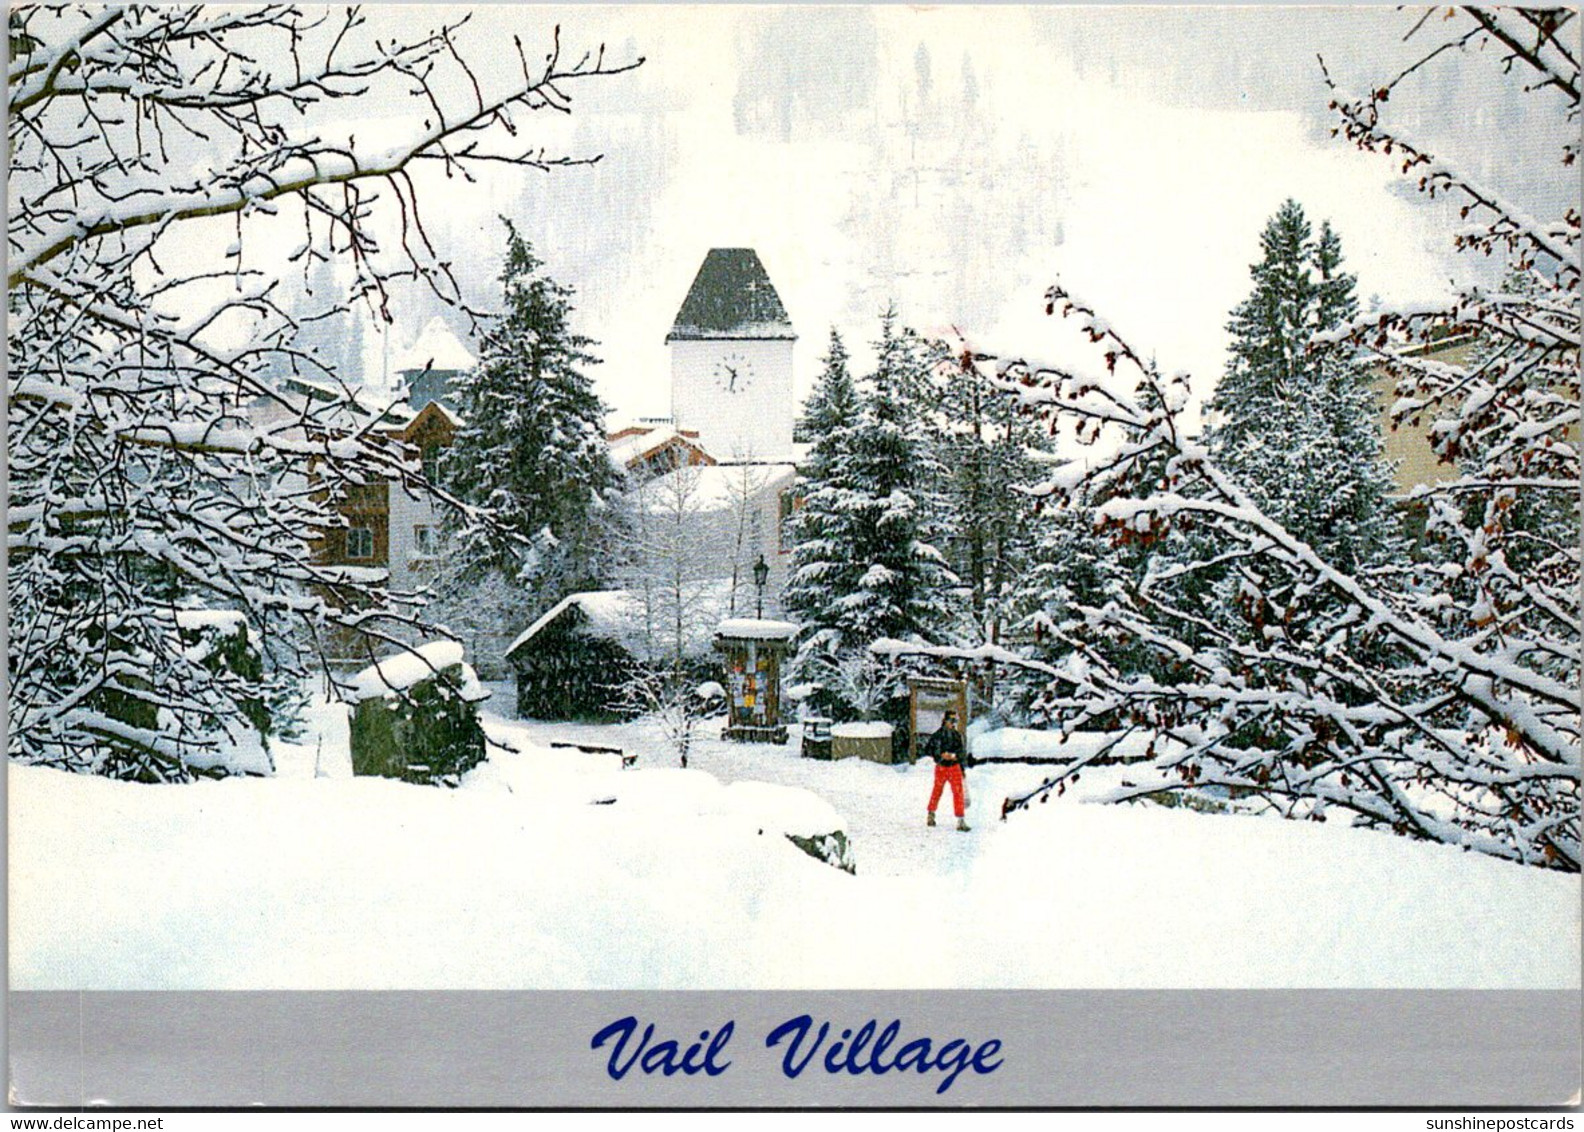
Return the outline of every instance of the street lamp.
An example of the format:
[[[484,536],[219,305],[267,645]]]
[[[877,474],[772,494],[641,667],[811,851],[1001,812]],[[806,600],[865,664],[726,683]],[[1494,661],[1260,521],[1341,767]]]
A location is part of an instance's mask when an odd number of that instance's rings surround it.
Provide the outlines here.
[[[764,554],[760,554],[752,569],[754,580],[757,590],[757,610],[756,617],[763,619],[763,606],[764,592],[769,572],[769,568],[764,559]]]

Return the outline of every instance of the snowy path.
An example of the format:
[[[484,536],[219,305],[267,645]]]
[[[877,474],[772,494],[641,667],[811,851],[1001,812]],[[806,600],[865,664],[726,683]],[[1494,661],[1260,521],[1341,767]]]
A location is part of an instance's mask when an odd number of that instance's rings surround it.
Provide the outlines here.
[[[760,781],[809,790],[826,800],[845,817],[861,875],[875,877],[942,877],[964,873],[986,842],[1000,831],[1000,801],[1011,791],[1037,784],[1043,776],[1040,767],[979,767],[969,771],[969,833],[955,831],[948,791],[941,800],[936,828],[925,826],[925,811],[933,776],[932,764],[886,766],[854,758],[831,762],[801,758],[796,731],[785,746],[734,743],[718,739],[719,723],[712,721],[690,757],[689,768],[706,772],[723,782]],[[570,742],[619,747],[640,754],[639,767],[675,765],[654,728],[643,723],[591,724],[507,720],[485,717],[503,737],[517,732],[533,743]]]

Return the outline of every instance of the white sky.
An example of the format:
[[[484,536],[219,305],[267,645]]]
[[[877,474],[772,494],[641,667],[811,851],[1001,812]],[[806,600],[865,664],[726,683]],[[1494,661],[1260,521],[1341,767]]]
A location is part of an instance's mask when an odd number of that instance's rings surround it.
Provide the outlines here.
[[[578,328],[600,342],[599,388],[620,418],[665,411],[669,360],[662,340],[705,251],[712,246],[755,246],[800,333],[795,369],[800,393],[811,386],[833,324],[863,362],[888,299],[920,330],[964,329],[982,349],[1064,357],[1063,329],[1043,314],[1043,289],[1059,277],[1169,371],[1189,370],[1202,394],[1222,365],[1227,312],[1245,295],[1262,225],[1289,194],[1337,227],[1362,300],[1402,301],[1444,291],[1454,271],[1445,210],[1394,187],[1393,165],[1329,138],[1316,51],[1352,86],[1385,80],[1419,43],[1399,43],[1415,16],[1389,9],[1150,9],[646,7],[480,8],[462,42],[510,71],[516,61],[497,49],[513,35],[545,44],[551,17],[561,20],[563,45],[608,44],[611,57],[647,56],[639,72],[575,86],[574,114],[526,119],[534,145],[605,157],[593,170],[491,171],[474,187],[421,179],[430,228],[476,302],[490,303],[502,245],[497,214],[512,216],[557,278],[578,288]],[[1525,190],[1541,175],[1523,167],[1536,129],[1505,100],[1466,96],[1482,61],[1455,60],[1398,96],[1422,104],[1406,121]],[[395,350],[405,347],[437,308],[413,299],[398,307]],[[1463,97],[1455,134],[1436,134],[1435,111]],[[403,21],[442,11],[403,8]]]

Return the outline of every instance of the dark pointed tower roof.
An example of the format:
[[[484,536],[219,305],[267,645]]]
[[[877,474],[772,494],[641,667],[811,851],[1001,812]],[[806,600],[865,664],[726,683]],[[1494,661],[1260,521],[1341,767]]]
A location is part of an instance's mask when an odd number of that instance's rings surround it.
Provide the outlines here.
[[[796,339],[789,317],[754,248],[717,248],[709,250],[677,315],[666,341],[713,339]]]

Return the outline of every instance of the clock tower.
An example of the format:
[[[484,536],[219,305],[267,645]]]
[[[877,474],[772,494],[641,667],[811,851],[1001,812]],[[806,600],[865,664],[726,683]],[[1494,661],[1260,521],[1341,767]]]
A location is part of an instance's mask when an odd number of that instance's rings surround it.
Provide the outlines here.
[[[672,416],[677,429],[697,430],[701,447],[718,460],[786,461],[791,459],[794,414],[792,355],[796,335],[780,299],[755,251],[750,248],[718,248],[709,250],[666,338],[672,357]]]

